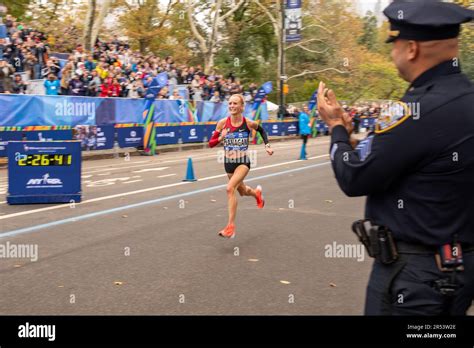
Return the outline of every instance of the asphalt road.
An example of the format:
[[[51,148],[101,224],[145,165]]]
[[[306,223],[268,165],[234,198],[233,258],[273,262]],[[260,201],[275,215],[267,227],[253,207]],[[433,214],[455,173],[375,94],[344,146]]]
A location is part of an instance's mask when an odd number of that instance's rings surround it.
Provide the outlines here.
[[[362,216],[364,198],[347,198],[338,188],[329,163],[328,152],[328,137],[309,140],[308,161],[299,161],[300,140],[274,143],[275,154],[270,157],[264,151],[263,146],[252,146],[257,162],[246,182],[251,186],[262,184],[266,201],[265,209],[257,209],[254,198],[239,197],[236,238],[229,240],[218,237],[217,233],[227,222],[226,178],[222,163],[218,162],[220,148],[168,153],[153,157],[134,157],[83,162],[82,178],[83,202],[79,204],[10,206],[5,203],[7,170],[0,170],[0,244],[26,244],[38,247],[38,261],[27,258],[0,258],[0,314],[233,314],[265,314],[357,315],[363,313],[365,289],[372,261],[365,253],[337,257],[328,253],[337,246],[359,245],[350,229],[351,223]],[[192,157],[197,182],[184,182],[188,157]]]

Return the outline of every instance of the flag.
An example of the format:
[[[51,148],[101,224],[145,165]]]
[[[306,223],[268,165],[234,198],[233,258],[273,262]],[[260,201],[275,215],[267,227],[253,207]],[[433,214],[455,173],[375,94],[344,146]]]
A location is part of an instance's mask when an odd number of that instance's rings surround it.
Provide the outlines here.
[[[312,137],[316,137],[317,135],[317,122],[316,118],[317,104],[317,97],[318,91],[316,90],[312,95],[310,100],[308,104],[308,108],[310,111],[311,126],[312,132]]]
[[[254,121],[260,122],[261,104],[266,101],[266,98],[267,94],[271,93],[273,88],[272,83],[271,81],[267,81],[258,89],[257,93],[254,98],[254,101],[252,107],[252,117]],[[261,136],[258,134],[256,137],[256,132],[253,136],[252,143],[254,144],[258,143],[259,145],[262,141]]]
[[[144,151],[151,155],[155,155],[156,141],[156,131],[154,125],[154,115],[155,107],[154,102],[157,96],[161,89],[167,85],[168,81],[168,77],[166,71],[157,75],[151,82],[146,92],[145,97],[145,105],[143,113],[143,124],[144,129],[143,136]]]

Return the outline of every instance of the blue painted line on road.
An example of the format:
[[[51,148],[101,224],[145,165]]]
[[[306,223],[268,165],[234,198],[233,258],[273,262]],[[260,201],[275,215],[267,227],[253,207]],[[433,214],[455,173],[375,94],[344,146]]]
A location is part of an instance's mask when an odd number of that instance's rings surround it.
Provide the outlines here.
[[[226,187],[228,184],[222,184],[205,188],[173,195],[151,200],[119,207],[86,214],[78,216],[55,221],[48,223],[36,225],[29,227],[10,231],[0,234],[0,239],[8,237],[16,236],[33,232],[40,230],[65,224],[89,219],[108,214],[119,212],[125,210],[161,203],[166,201],[189,196],[197,194],[211,191]],[[325,162],[316,164],[294,169],[287,170],[270,174],[260,176],[252,178],[245,179],[245,182],[249,182],[268,178],[282,175],[305,170],[330,164],[332,162]]]

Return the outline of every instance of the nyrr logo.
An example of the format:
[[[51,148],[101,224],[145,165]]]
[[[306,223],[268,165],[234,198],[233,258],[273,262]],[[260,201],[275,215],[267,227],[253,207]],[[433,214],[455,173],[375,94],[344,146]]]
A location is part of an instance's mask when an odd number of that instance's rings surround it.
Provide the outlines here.
[[[28,186],[37,186],[62,185],[62,183],[61,179],[57,178],[50,178],[50,177],[49,173],[44,174],[41,179],[30,179],[27,183]]]
[[[136,137],[136,131],[131,131],[130,134],[131,137]]]
[[[193,128],[191,129],[190,130],[190,135],[192,136],[196,136],[196,130],[197,129]]]

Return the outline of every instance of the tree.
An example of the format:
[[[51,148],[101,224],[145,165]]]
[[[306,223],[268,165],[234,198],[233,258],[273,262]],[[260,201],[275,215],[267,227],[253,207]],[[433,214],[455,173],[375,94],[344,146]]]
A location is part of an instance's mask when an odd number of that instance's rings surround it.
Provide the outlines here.
[[[2,4],[7,7],[7,13],[10,14],[16,18],[21,21],[25,19],[24,18],[25,13],[28,9],[29,3],[30,5],[30,0],[2,0]]]
[[[83,13],[87,8],[71,1],[59,0],[50,0],[46,1],[38,0],[32,0],[29,5],[27,13],[26,20],[29,24],[29,26],[36,29],[47,33],[50,39],[50,44],[53,49],[60,52],[71,52],[75,47],[77,43],[81,41],[81,22],[78,18],[83,18]]]
[[[246,2],[231,16],[226,19],[222,34],[225,39],[220,41],[220,48],[216,54],[215,62],[215,66],[219,71],[232,72],[244,83],[255,82],[257,83],[269,80],[275,81],[276,75],[273,67],[276,63],[278,54],[276,40],[271,23],[259,7],[253,2]]]
[[[125,2],[126,11],[120,18],[121,27],[126,35],[132,42],[136,42],[141,53],[145,53],[149,50],[154,50],[163,47],[166,42],[170,39],[173,33],[173,29],[177,28],[172,25],[172,21],[173,9],[179,9],[179,1],[175,0],[168,0],[165,5],[165,9],[160,8],[158,1],[146,1],[135,3],[133,6]]]
[[[369,51],[375,51],[377,47],[377,19],[371,11],[368,11],[363,19],[363,35],[359,38],[358,43],[362,45],[366,46]]]
[[[462,29],[460,37],[460,59],[462,71],[472,80],[474,81],[474,25],[471,23],[467,23],[462,25]],[[474,0],[455,0],[454,2],[458,4],[469,8],[474,9]]]
[[[92,48],[94,46],[100,30],[103,24],[105,18],[109,12],[112,0],[100,0],[101,6],[98,13],[97,18],[93,19],[93,26],[91,30],[90,44]]]
[[[96,7],[96,0],[88,0],[88,7],[87,14],[85,20],[84,30],[83,37],[83,43],[84,47],[86,50],[90,50],[93,45],[91,38],[92,38],[92,31],[94,23],[94,18]]]
[[[216,0],[211,3],[211,7],[206,1],[196,4],[194,0],[186,0],[188,19],[191,31],[198,44],[197,46],[204,59],[204,72],[209,73],[213,67],[216,51],[218,47],[220,37],[221,27],[225,20],[229,17],[243,5],[248,0],[240,0],[236,3],[234,0],[227,11],[223,11],[223,0]],[[196,8],[200,15],[204,15],[208,17],[203,20],[198,20],[195,18]]]

